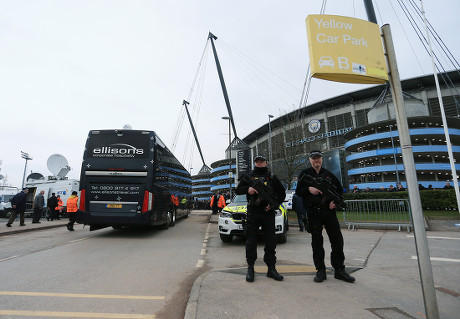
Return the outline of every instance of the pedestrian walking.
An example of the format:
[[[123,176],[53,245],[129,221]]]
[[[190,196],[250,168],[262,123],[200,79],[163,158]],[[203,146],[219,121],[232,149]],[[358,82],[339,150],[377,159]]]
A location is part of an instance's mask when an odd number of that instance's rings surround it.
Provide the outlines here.
[[[275,211],[284,200],[286,195],[285,190],[279,179],[268,170],[267,163],[267,159],[263,156],[259,155],[254,158],[255,168],[248,174],[252,181],[260,181],[267,186],[267,188],[276,199],[278,207],[273,207],[265,200],[261,200],[258,195],[258,191],[246,180],[241,180],[236,189],[236,194],[246,194],[248,203],[247,210],[247,228],[246,257],[248,268],[246,279],[247,282],[253,282],[255,278],[254,275],[254,265],[257,258],[257,234],[260,227],[262,227],[263,234],[265,242],[264,255],[264,261],[268,268],[267,277],[280,281],[285,278],[278,273],[275,267],[276,261],[276,246],[275,223]]]
[[[324,259],[325,255],[322,232],[324,227],[328,235],[331,246],[331,263],[335,271],[334,278],[348,282],[354,282],[355,278],[346,273],[344,263],[345,258],[343,250],[344,242],[339,223],[336,214],[337,203],[327,197],[317,188],[311,185],[303,175],[309,176],[319,183],[326,183],[335,192],[339,194],[343,194],[343,188],[336,176],[326,169],[322,167],[323,160],[321,151],[315,150],[310,152],[309,159],[311,166],[300,173],[298,187],[297,185],[296,194],[302,197],[303,201],[306,206],[311,233],[311,244],[313,252],[313,260],[317,271],[313,281],[320,282],[327,279]]]
[[[9,219],[6,225],[7,227],[11,227],[11,225],[15,220],[18,213],[20,216],[20,226],[25,226],[24,219],[24,215],[26,208],[27,195],[29,192],[28,188],[23,188],[23,190],[19,193],[14,196],[11,200],[12,208],[13,209],[12,214]]]
[[[52,193],[52,195],[47,201],[48,213],[47,218],[48,222],[49,220],[54,221],[52,220],[57,219],[56,208],[58,205],[58,201],[56,196],[55,193]]]
[[[41,190],[39,194],[35,197],[33,205],[34,210],[32,218],[32,223],[41,223],[40,220],[41,219],[45,201],[44,200],[44,195],[45,191],[43,190]]]

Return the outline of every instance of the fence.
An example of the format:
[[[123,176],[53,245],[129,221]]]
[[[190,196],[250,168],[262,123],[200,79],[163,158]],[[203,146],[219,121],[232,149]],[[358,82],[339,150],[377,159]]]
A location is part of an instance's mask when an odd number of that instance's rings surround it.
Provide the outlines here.
[[[346,200],[347,208],[343,211],[344,222],[348,228],[354,230],[356,226],[371,226],[374,228],[382,228],[397,227],[400,232],[402,227],[406,227],[408,232],[410,232],[412,227],[411,214],[409,201],[406,199],[375,199],[373,200]]]

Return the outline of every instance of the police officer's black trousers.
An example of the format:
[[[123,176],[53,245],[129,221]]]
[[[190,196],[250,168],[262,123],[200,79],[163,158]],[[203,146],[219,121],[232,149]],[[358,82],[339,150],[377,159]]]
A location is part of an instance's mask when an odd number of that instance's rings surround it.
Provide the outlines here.
[[[340,225],[336,216],[336,212],[325,209],[317,209],[313,208],[308,210],[307,212],[310,225],[312,241],[311,243],[313,252],[313,258],[315,266],[317,270],[325,269],[324,259],[325,257],[324,242],[322,233],[323,225],[328,235],[331,246],[331,263],[334,269],[344,269],[344,262],[345,258],[343,250],[344,243],[342,234],[340,229]]]
[[[248,265],[254,265],[257,258],[257,235],[259,227],[262,226],[264,241],[265,241],[264,256],[264,261],[267,266],[274,266],[276,263],[276,251],[275,253],[276,246],[275,223],[275,214],[273,211],[267,212],[260,211],[254,212],[248,207],[247,235],[246,248],[246,258]]]

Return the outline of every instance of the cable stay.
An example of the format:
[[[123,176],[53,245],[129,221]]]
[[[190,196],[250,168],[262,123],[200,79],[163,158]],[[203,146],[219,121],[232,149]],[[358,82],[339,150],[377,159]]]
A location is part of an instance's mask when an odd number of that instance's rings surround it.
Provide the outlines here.
[[[460,104],[458,100],[459,92],[457,88],[453,83],[446,70],[440,60],[437,54],[433,52],[433,56],[437,63],[435,63],[435,67],[437,71],[444,83],[451,93],[456,107],[457,116],[460,116]],[[397,0],[403,12],[414,30],[420,41],[424,47],[427,54],[431,57],[430,51],[428,47],[428,40],[410,12],[408,8],[401,0]],[[449,55],[443,47],[443,45],[446,47],[444,43],[434,29],[430,23],[428,28],[429,32],[433,37],[436,42],[440,47],[442,51],[449,59],[453,65],[457,73],[460,74],[460,72],[458,69],[458,62],[448,49],[447,50],[453,58],[457,65],[453,62]],[[422,24],[423,22],[422,13],[418,7],[413,2],[413,0],[410,0],[413,8],[417,14]],[[441,40],[442,46],[440,43]]]
[[[175,151],[182,127],[185,117],[186,113],[185,109],[181,108],[178,120],[176,124],[175,128],[173,132],[171,146],[172,144],[171,151],[173,152]],[[204,73],[202,70],[202,65],[206,65],[202,63],[206,61],[207,55],[207,51],[208,43],[206,42],[204,49],[201,56],[200,61],[197,68],[187,100],[190,101],[194,90],[195,85],[200,78],[200,74]]]

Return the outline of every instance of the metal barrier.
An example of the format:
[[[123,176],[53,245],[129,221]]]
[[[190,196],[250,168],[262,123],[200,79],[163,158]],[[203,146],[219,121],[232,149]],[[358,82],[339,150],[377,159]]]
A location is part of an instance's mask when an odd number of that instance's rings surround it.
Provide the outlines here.
[[[372,226],[372,228],[380,228],[397,227],[400,232],[402,227],[406,227],[408,232],[411,232],[412,222],[409,200],[405,199],[370,199],[368,200],[346,200],[347,207],[343,212],[344,221],[348,228],[354,230],[356,226]]]

